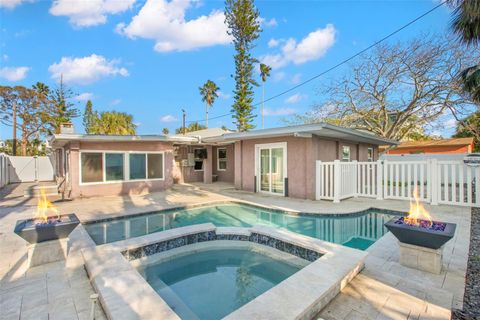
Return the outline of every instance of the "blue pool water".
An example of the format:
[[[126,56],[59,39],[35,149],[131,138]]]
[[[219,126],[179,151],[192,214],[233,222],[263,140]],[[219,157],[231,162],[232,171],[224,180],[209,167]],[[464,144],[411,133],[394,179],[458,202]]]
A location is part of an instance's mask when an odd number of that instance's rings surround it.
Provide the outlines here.
[[[146,214],[142,215],[86,224],[85,228],[96,244],[102,244],[185,226],[210,222],[217,226],[249,227],[255,225],[266,225],[289,230],[301,234],[363,250],[367,248],[387,232],[383,224],[393,216],[373,210],[354,215],[323,215],[299,215],[287,214],[245,205],[236,204],[232,203],[206,206],[189,209],[180,209]]]
[[[220,319],[247,303],[298,271],[302,268],[248,249],[235,249],[213,249],[193,253],[164,262],[147,265],[139,270],[146,280],[152,287],[182,319],[207,319],[211,320]]]

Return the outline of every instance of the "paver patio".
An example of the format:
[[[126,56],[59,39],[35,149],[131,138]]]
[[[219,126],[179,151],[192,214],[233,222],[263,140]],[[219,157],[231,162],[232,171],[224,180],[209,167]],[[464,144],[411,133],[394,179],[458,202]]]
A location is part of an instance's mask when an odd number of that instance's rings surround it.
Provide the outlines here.
[[[435,219],[457,223],[456,237],[445,246],[444,257],[444,271],[439,275],[430,274],[401,266],[398,262],[398,245],[394,237],[388,233],[369,248],[365,268],[317,317],[327,319],[449,319],[451,307],[461,307],[468,251],[470,226],[470,207],[426,206]],[[26,268],[26,243],[12,232],[17,219],[31,218],[36,200],[10,196],[0,202],[0,319],[88,319],[91,305],[89,297],[93,291],[83,267],[80,249],[94,244],[81,225],[71,234],[71,251],[66,262],[54,263],[29,269]],[[75,212],[82,221],[163,209],[184,205],[229,200],[242,200],[294,211],[325,213],[345,213],[358,211],[372,207],[408,211],[408,201],[378,200],[356,198],[343,201],[339,204],[323,201],[314,201],[275,197],[236,191],[229,185],[217,183],[211,185],[178,185],[169,191],[140,196],[108,197],[85,199],[55,203],[62,213]],[[100,307],[96,308],[97,320],[105,317]]]

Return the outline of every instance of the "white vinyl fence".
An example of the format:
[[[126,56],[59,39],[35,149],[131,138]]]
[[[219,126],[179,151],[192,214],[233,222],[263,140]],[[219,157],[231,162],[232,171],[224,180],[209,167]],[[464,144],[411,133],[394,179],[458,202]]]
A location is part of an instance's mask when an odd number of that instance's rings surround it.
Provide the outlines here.
[[[360,196],[381,199],[396,199],[411,200],[415,189],[421,201],[428,202],[434,205],[441,203],[448,204],[480,207],[480,167],[467,166],[461,161],[439,161],[435,159],[431,159],[423,161],[390,161],[386,160],[374,162],[342,162],[338,160],[331,162],[316,161],[316,199],[327,199],[336,202],[346,198]]]
[[[0,188],[4,187],[7,183],[8,185],[8,156],[2,153],[0,155]]]

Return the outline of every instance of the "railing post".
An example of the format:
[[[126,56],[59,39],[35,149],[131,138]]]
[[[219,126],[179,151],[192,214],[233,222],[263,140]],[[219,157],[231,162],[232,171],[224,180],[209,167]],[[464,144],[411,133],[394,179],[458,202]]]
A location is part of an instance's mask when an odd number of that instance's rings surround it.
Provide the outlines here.
[[[321,173],[321,162],[322,161],[318,160],[316,162],[316,177],[315,181],[316,189],[316,197],[315,195],[316,200],[320,200],[321,194],[321,187],[323,183]]]
[[[438,183],[439,179],[438,178],[438,160],[436,159],[430,159],[429,163],[430,171],[430,175],[429,173],[430,178],[428,182],[427,190],[430,191],[430,196],[431,204],[434,205],[438,205],[438,199],[439,191],[440,187]]]
[[[334,160],[334,197],[333,202],[335,203],[339,203],[340,201],[340,188],[341,180],[340,182],[341,177],[340,170],[340,164],[341,166],[340,160]]]
[[[358,162],[357,160],[353,160],[354,168],[354,186],[354,197],[357,198],[358,196],[358,182],[359,184],[358,177]]]
[[[384,190],[383,183],[383,174],[384,170],[383,167],[383,163],[381,160],[377,160],[376,180],[376,189],[377,195],[376,199],[379,200],[383,200],[383,194]]]

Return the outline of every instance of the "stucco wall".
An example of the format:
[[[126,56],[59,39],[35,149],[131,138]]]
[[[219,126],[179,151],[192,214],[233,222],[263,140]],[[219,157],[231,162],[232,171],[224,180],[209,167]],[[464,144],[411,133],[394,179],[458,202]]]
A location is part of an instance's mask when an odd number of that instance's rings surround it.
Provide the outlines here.
[[[173,166],[173,147],[171,143],[163,142],[143,142],[87,142],[84,143],[72,142],[65,148],[70,150],[70,179],[71,190],[69,196],[73,198],[83,197],[100,196],[130,194],[142,194],[157,191],[165,190],[173,185],[172,170]],[[88,184],[80,185],[80,160],[79,162],[80,152],[89,150],[96,151],[165,151],[164,165],[165,169],[164,176],[164,180],[127,181],[110,183]]]
[[[180,183],[203,182],[204,178],[204,171],[195,171],[193,166],[189,166],[181,167],[181,161],[187,159],[189,152],[193,153],[194,147],[192,146],[178,146],[178,151],[175,160],[178,166],[179,180]],[[201,146],[196,147],[200,148]]]
[[[347,141],[339,141],[321,138],[314,136],[310,138],[283,137],[240,141],[235,144],[235,171],[234,180],[235,188],[253,192],[255,189],[255,145],[280,142],[287,142],[287,165],[288,189],[290,197],[309,199],[314,199],[315,195],[315,160],[328,161],[333,161],[341,158],[341,150],[343,145],[350,145],[351,155],[351,160],[367,161],[367,147],[374,147],[374,160],[378,159],[378,147],[374,146]]]
[[[218,181],[227,182],[233,183],[234,181],[235,156],[234,144],[228,144],[230,145],[219,146],[213,147],[213,174],[218,176]],[[227,158],[227,167],[225,171],[218,170],[217,159],[218,161],[218,156],[217,149],[219,148],[226,148]]]

